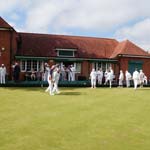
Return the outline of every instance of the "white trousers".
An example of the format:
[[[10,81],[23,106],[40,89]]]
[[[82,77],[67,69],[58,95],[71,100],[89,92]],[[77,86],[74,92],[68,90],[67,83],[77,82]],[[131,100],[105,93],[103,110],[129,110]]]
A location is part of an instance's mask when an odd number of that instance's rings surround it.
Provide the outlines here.
[[[53,85],[52,81],[48,81],[48,85],[49,84],[46,90],[45,91],[45,92],[49,92],[51,96],[53,93]]]
[[[5,84],[5,74],[1,74],[0,77],[0,82],[1,84]]]
[[[137,89],[138,83],[139,81],[136,79],[132,80],[134,81],[134,89]]]
[[[56,81],[55,80],[54,85],[52,92],[55,93],[53,92],[59,93],[58,86],[58,82]]]
[[[126,80],[126,87],[130,87],[130,80]]]
[[[102,77],[100,76],[98,76],[98,84],[102,85],[100,84],[102,84]]]
[[[95,88],[96,86],[96,79],[94,78],[95,79],[91,79],[91,87]]]

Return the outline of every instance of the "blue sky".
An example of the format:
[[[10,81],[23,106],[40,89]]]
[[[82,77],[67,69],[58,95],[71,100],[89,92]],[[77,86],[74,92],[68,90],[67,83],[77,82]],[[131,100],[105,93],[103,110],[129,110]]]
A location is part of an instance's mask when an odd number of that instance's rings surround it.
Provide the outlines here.
[[[16,31],[23,32],[45,33],[50,34],[58,34],[73,35],[86,36],[110,38],[114,38],[120,41],[127,39],[130,40],[147,51],[150,50],[150,15],[149,11],[150,1],[148,0],[136,1],[138,0],[76,0],[0,0],[0,14],[9,24],[13,26]]]

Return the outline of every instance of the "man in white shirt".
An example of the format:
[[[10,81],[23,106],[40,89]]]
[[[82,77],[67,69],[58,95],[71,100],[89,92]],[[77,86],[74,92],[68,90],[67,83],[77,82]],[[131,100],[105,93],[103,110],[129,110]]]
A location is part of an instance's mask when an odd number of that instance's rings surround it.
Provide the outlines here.
[[[137,89],[137,87],[139,83],[140,78],[139,77],[139,73],[136,68],[135,71],[133,73],[133,77],[134,85],[134,89]]]
[[[112,83],[114,76],[112,69],[111,71],[110,69],[107,73],[105,84],[106,85],[108,81],[109,83],[109,87],[111,88],[112,87]]]

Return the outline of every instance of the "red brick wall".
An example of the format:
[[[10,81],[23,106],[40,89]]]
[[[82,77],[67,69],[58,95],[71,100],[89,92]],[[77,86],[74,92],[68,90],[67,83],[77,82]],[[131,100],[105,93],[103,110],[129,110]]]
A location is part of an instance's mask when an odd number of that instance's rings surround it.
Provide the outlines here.
[[[123,70],[124,73],[127,69],[128,71],[128,62],[132,60],[133,61],[143,61],[143,69],[142,67],[143,71],[148,78],[150,77],[150,59],[146,58],[130,58],[124,57],[126,58],[119,58],[120,69]]]
[[[87,80],[89,78],[89,74],[90,74],[91,67],[88,61],[83,61],[81,67],[81,75],[86,77]]]
[[[8,75],[11,76],[11,65],[14,58],[14,56],[16,53],[17,48],[17,44],[16,40],[17,34],[15,31],[1,30],[0,31],[0,55],[1,53],[0,60],[0,66],[2,63],[5,64],[7,71]],[[12,49],[12,59],[10,62],[10,51]],[[6,50],[2,51],[2,49],[3,48]]]

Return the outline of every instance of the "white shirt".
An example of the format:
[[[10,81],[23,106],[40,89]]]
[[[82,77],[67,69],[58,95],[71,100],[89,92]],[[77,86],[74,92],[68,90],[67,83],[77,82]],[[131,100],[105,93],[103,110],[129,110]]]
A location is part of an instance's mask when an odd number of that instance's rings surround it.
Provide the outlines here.
[[[131,75],[127,70],[125,76],[126,76],[126,80],[131,80]]]
[[[133,74],[133,79],[135,80],[139,80],[139,72],[138,71],[134,71]]]
[[[96,71],[92,71],[90,74],[91,79],[96,79],[97,74]]]

